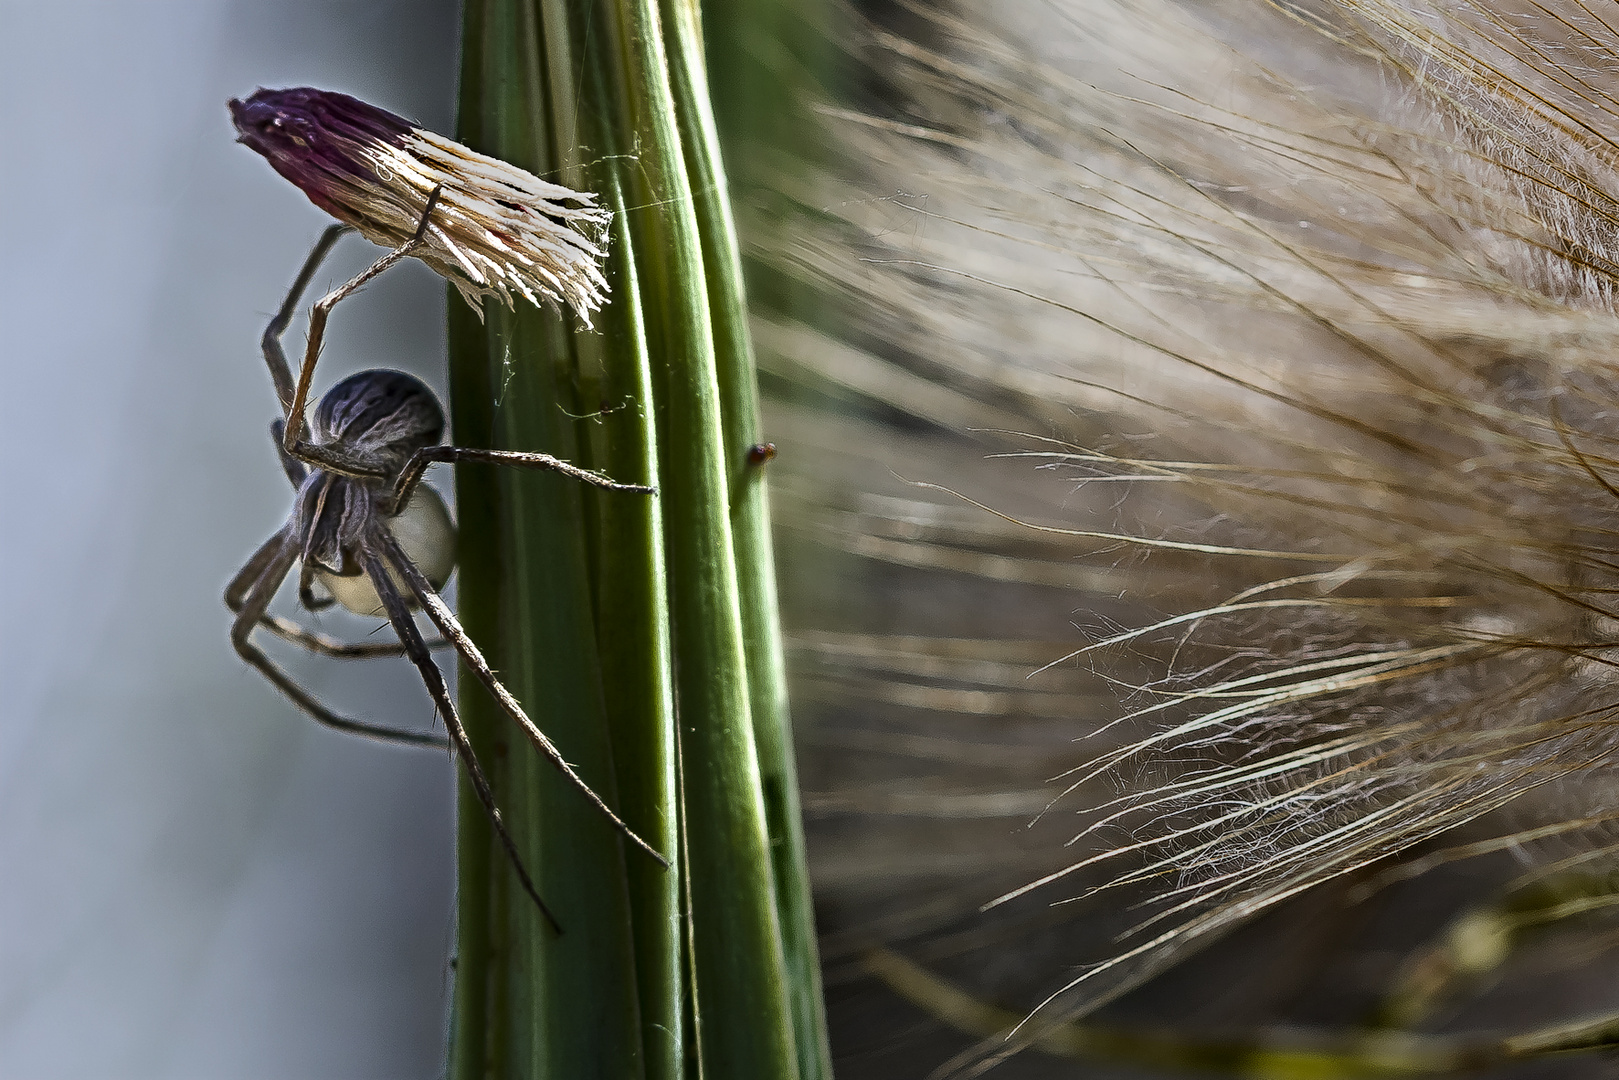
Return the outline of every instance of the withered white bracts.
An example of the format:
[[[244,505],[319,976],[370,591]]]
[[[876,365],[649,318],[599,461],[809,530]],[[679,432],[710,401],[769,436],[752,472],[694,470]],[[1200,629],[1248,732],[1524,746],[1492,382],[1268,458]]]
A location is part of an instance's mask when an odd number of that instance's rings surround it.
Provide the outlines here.
[[[514,293],[536,304],[545,299],[567,303],[588,326],[591,314],[602,306],[609,288],[600,268],[611,211],[599,206],[595,194],[571,190],[414,125],[405,119],[347,95],[305,87],[260,91],[228,104],[241,141],[265,157],[275,170],[301,188],[311,201],[380,246],[396,248],[412,239],[433,188],[443,186],[432,223],[416,256],[455,285],[475,310],[484,296],[496,296],[511,308]]]

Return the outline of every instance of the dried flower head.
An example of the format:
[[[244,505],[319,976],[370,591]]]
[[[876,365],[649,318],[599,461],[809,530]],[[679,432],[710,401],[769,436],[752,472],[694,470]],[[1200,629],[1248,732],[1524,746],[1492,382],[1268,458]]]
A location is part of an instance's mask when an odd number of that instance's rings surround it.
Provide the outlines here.
[[[265,157],[276,171],[294,183],[317,205],[379,245],[396,248],[413,237],[434,186],[444,187],[419,258],[454,284],[475,310],[483,296],[497,296],[510,307],[514,291],[537,305],[542,297],[568,303],[588,325],[590,313],[600,308],[608,288],[599,266],[611,211],[596,205],[596,195],[550,183],[514,166],[417,127],[401,117],[344,94],[303,87],[260,91],[245,100],[230,100],[229,107],[241,141]]]

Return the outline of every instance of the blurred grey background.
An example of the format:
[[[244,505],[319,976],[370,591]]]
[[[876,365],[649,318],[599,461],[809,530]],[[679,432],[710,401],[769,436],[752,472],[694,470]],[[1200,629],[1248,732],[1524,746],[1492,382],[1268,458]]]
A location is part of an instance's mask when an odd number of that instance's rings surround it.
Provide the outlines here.
[[[266,432],[276,406],[256,339],[326,217],[233,138],[224,102],[263,86],[310,84],[353,93],[446,132],[451,126],[459,6],[450,0],[170,0],[34,3],[0,0],[0,324],[5,327],[0,550],[11,569],[0,646],[0,1075],[8,1078],[431,1077],[440,1074],[452,925],[452,776],[447,757],[380,746],[317,729],[231,653],[220,592],[235,568],[286,517],[291,500]],[[404,366],[443,387],[443,288],[425,269],[408,263],[337,312],[318,385],[368,365]],[[294,670],[337,705],[403,724],[425,724],[432,711],[415,676],[398,661],[340,662],[289,656]],[[352,238],[317,284],[335,284],[376,252]],[[326,618],[325,628],[363,636],[369,626]]]

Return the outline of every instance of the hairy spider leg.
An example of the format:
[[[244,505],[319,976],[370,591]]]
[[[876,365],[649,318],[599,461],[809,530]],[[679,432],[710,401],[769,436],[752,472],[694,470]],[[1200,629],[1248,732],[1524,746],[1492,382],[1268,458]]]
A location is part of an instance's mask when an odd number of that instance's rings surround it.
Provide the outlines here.
[[[431,657],[404,601],[381,560],[368,543],[363,552],[363,564],[409,657],[415,664],[449,732],[455,751],[465,767],[474,791],[485,809],[523,887],[556,933],[561,934],[561,925],[540,896],[521,859],[494,799],[493,794],[460,721],[439,669]],[[385,526],[378,526],[376,541],[392,554],[395,546]],[[404,562],[414,568],[407,558]]]
[[[594,791],[567,762],[557,748],[526,714],[520,705],[494,674],[481,653],[427,579],[413,563],[387,528],[378,529],[378,538],[391,565],[399,572],[430,619],[453,645],[468,669],[491,694],[504,712],[522,728],[536,747],[622,834],[665,868],[670,866],[669,860],[648,842],[638,836]]]
[[[607,490],[655,495],[657,488],[646,485],[620,483],[598,473],[586,470],[546,453],[491,450],[438,445],[417,449],[395,482],[393,497],[385,512],[391,515],[406,504],[429,464],[448,462],[480,462],[553,471],[569,477]]]
[[[283,443],[285,424],[284,420],[278,419],[271,422],[271,435],[284,473],[295,491],[301,488],[307,477],[307,471],[304,464],[286,452]]]
[[[399,657],[407,655],[403,645],[396,641],[350,642],[304,627],[293,620],[266,614],[260,619],[260,625],[282,639],[318,654],[341,659]],[[451,643],[440,636],[425,641],[426,648],[433,649],[448,647]]]
[[[230,633],[231,642],[237,653],[315,720],[336,730],[400,744],[446,748],[450,744],[442,737],[433,733],[403,731],[343,717],[328,709],[303,689],[251,641],[252,630],[263,622],[269,604],[300,554],[300,546],[289,523],[258,549],[226,587],[224,600],[235,616]]]
[[[294,391],[294,380],[280,340],[295,313],[304,292],[318,268],[336,243],[344,234],[354,231],[353,225],[335,224],[324,230],[307,257],[280,308],[267,326],[261,338],[261,350],[269,368],[284,416],[290,416]],[[277,434],[278,445],[284,436]]]
[[[305,355],[285,418],[287,423],[282,444],[287,453],[300,460],[345,475],[375,479],[388,479],[387,473],[376,466],[330,447],[308,442],[304,437],[306,429],[305,411],[314,369],[317,363],[327,321],[332,308],[367,282],[410,255],[423,244],[431,224],[431,216],[442,194],[442,185],[437,185],[430,193],[415,235],[409,241],[385,255],[352,279],[315,302],[311,309]],[[272,377],[277,377],[272,362]]]
[[[336,603],[335,598],[329,596],[323,599],[314,594],[315,570],[309,563],[302,563],[299,568],[298,583],[299,602],[307,611],[316,612],[326,610]]]
[[[282,639],[316,653],[340,659],[357,658],[400,657],[406,655],[403,646],[396,641],[351,643],[304,627],[292,620],[267,614],[261,617],[260,624]],[[279,419],[271,423],[271,435],[284,470],[295,491],[301,487],[307,475],[303,464],[286,453],[281,443],[284,422]],[[446,648],[450,643],[440,635],[426,642],[428,649]],[[317,610],[317,606],[305,598],[304,605],[310,610]],[[300,593],[306,588],[301,579]],[[329,601],[318,606],[331,606]]]
[[[272,440],[284,472],[295,492],[301,489],[308,475],[305,464],[287,452],[283,444],[286,422],[279,418],[271,423]],[[320,652],[327,652],[323,647],[311,643],[315,638],[334,644],[334,639],[311,632],[307,640],[303,637],[302,629],[289,621],[266,615],[261,623],[275,631],[279,636]],[[312,567],[306,564],[299,569],[298,593],[302,607],[312,612],[324,610],[336,602],[331,597],[321,601],[313,592],[314,573]],[[394,655],[403,655],[402,650],[396,650]],[[271,362],[272,374],[277,367]],[[284,314],[290,305],[283,305]],[[301,287],[295,284],[295,290],[301,291]],[[285,370],[283,357],[281,370]]]

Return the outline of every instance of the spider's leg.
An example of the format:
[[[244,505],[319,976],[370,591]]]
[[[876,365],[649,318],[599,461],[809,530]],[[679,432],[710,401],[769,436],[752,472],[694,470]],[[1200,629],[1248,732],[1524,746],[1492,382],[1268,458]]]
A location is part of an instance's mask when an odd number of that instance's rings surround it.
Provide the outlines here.
[[[241,611],[247,594],[265,574],[267,570],[289,544],[290,526],[284,527],[261,545],[228,583],[224,595],[224,603],[233,614]],[[279,587],[279,581],[289,570],[283,568],[275,584]]]
[[[306,424],[304,415],[313,374],[323,340],[325,327],[332,308],[367,282],[413,253],[424,243],[434,210],[442,194],[442,185],[438,185],[430,193],[416,232],[410,240],[386,254],[353,278],[315,302],[311,309],[305,355],[287,410],[287,426],[283,441],[284,449],[294,457],[318,466],[349,475],[373,478],[386,478],[389,474],[363,461],[308,442],[304,439]]]
[[[444,748],[449,744],[435,733],[408,732],[341,717],[321,704],[256,646],[251,641],[252,630],[265,618],[267,607],[299,555],[299,546],[289,527],[283,529],[258,549],[227,587],[224,601],[235,614],[230,634],[232,644],[238,654],[316,721],[340,731],[403,744]]]
[[[404,645],[397,641],[347,642],[332,636],[303,627],[293,620],[265,614],[259,624],[282,639],[319,654],[337,658],[361,658],[398,657],[408,655]],[[434,649],[447,647],[452,643],[441,637],[436,637],[424,642],[426,649]]]
[[[287,453],[283,445],[285,425],[284,419],[277,419],[271,423],[272,439],[285,474],[295,490],[300,489],[307,478],[308,474],[304,464]]]
[[[609,490],[654,495],[657,488],[645,485],[620,483],[598,473],[586,470],[548,454],[511,451],[489,450],[448,446],[430,446],[415,451],[396,481],[391,509],[395,511],[406,503],[428,466],[433,463],[462,461],[481,462],[552,471]]]
[[[494,829],[524,889],[538,907],[555,932],[562,933],[560,925],[539,894],[523,864],[513,840],[507,830],[488,783],[460,721],[439,669],[429,654],[405,604],[379,557],[367,547],[363,556],[365,567],[407,654],[417,667],[450,733],[453,746],[464,765],[473,788],[489,816]]]
[[[304,627],[291,619],[265,614],[260,617],[259,625],[282,639],[317,653],[337,658],[397,657],[407,655],[404,646],[397,641],[351,643]],[[262,574],[284,541],[284,533],[278,533],[258,549],[227,587],[225,602],[232,612],[240,611],[247,591]],[[447,648],[451,643],[441,636],[425,641],[427,649]]]
[[[281,339],[295,312],[302,295],[318,268],[339,238],[354,227],[336,223],[325,230],[311,250],[277,313],[266,327],[261,340],[261,348],[272,377],[284,415],[289,416],[294,389],[290,368],[281,345]]]
[[[426,578],[408,557],[386,527],[381,527],[378,538],[390,562],[405,580],[418,601],[444,636],[451,641],[469,670],[486,688],[505,712],[522,727],[534,744],[595,807],[626,837],[666,868],[670,865],[668,859],[635,833],[585,782],[566,761],[556,747],[526,714],[520,705],[494,674],[480,652]]]
[[[316,579],[314,568],[308,561],[300,565],[298,585],[299,603],[307,610],[313,612],[322,611],[333,606],[336,602],[336,598],[329,595],[324,598],[317,597],[314,592],[314,586]]]

